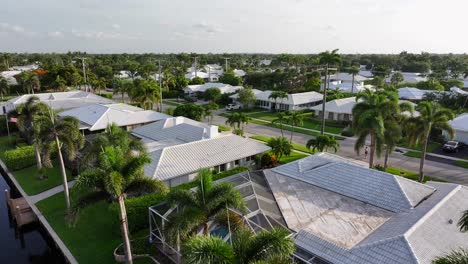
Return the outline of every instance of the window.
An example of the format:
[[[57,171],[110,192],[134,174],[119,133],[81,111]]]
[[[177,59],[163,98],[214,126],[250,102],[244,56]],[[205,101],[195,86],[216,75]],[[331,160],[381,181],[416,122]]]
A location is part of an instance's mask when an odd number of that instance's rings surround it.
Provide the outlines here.
[[[221,172],[226,171],[226,164],[223,164],[218,167],[220,167],[219,171]]]
[[[334,113],[333,112],[329,112],[328,115],[328,119],[334,119]]]
[[[235,160],[234,164],[237,166],[240,164],[240,160]]]

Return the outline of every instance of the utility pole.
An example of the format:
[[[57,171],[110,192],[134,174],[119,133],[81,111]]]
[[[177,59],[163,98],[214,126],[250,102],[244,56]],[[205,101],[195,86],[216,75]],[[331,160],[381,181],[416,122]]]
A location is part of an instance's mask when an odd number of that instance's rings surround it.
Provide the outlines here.
[[[225,72],[229,71],[228,70],[228,60],[231,58],[224,58],[225,60]]]
[[[194,57],[194,67],[193,65],[194,69],[195,77],[197,77],[197,61],[198,57]]]
[[[325,76],[323,88],[323,94],[322,111],[322,120],[321,131],[321,135],[324,135],[325,125],[325,108],[327,92],[327,88],[328,72],[328,64],[326,64],[325,69]]]
[[[83,71],[83,76],[85,88],[85,91],[88,92],[87,77],[86,72],[85,61],[87,58],[82,57],[77,59],[81,59],[82,63]]]
[[[161,113],[162,111],[162,98],[163,100],[162,91],[162,81],[161,64],[161,60],[157,60],[158,62],[159,81],[160,93],[160,105],[159,107]]]

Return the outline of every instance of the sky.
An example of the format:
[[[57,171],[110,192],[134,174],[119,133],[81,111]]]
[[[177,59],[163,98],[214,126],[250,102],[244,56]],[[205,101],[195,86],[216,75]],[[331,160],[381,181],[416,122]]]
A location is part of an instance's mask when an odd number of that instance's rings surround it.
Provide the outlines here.
[[[213,53],[317,53],[325,50],[340,49],[340,53],[397,53],[404,51],[419,53],[423,51],[437,53],[468,53],[468,37],[465,17],[468,6],[468,0],[258,0],[47,0],[0,0],[0,52],[52,52],[85,51],[91,53],[173,53],[184,52]]]

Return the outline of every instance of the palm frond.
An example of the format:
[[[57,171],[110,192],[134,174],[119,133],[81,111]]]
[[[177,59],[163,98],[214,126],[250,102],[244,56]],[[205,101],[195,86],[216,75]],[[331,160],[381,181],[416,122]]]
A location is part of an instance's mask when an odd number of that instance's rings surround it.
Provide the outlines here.
[[[191,264],[210,264],[208,263],[230,264],[234,262],[235,256],[231,246],[226,242],[220,238],[215,236],[212,237],[208,236],[196,236],[189,240],[185,245],[183,249],[183,255],[184,263]]]
[[[466,210],[465,212],[464,210],[462,217],[459,219],[458,224],[459,227],[462,232],[468,232],[468,210]]]

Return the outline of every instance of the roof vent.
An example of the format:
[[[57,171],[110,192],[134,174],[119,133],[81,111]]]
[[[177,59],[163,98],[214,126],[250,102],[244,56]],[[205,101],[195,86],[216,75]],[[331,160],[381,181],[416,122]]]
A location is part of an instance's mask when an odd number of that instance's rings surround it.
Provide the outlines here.
[[[453,220],[451,219],[449,219],[448,223],[451,224],[453,224]]]

